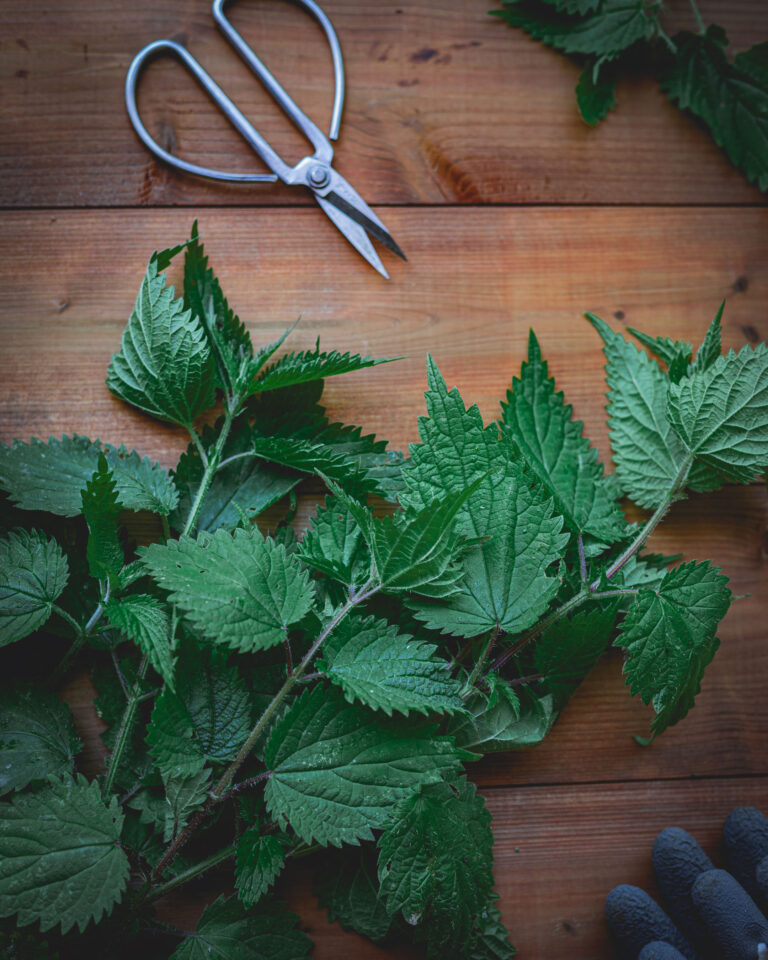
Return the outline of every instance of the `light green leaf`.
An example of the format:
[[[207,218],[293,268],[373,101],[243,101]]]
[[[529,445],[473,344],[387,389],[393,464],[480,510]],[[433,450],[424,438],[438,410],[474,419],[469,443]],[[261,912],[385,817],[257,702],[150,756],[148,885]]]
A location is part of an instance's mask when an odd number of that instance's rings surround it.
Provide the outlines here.
[[[348,586],[360,585],[368,579],[370,568],[370,559],[360,526],[346,505],[334,497],[326,497],[325,506],[318,507],[316,515],[310,519],[311,527],[303,535],[298,555],[304,562]]]
[[[765,54],[763,45],[738,55],[732,65],[728,61],[726,50],[728,39],[722,27],[711,23],[703,35],[686,31],[676,34],[673,40],[676,48],[675,62],[662,79],[662,88],[680,108],[689,110],[708,126],[717,145],[725,150],[734,165],[742,167],[748,179],[756,183],[762,191],[768,190],[768,78],[764,67],[758,66]]]
[[[548,365],[543,359],[535,334],[531,331],[529,336],[528,359],[522,366],[520,379],[514,378],[506,402],[502,404],[503,423],[526,461],[555,503],[555,508],[564,518],[573,533],[583,532],[608,543],[615,542],[624,532],[624,517],[604,476],[597,452],[583,435],[583,423],[572,419],[572,406],[565,404],[562,392],[555,392],[555,380],[548,376]]]
[[[524,0],[503,0],[504,9],[492,12],[513,26],[522,28],[537,40],[570,54],[592,54],[603,57],[613,57],[642,39],[651,36],[655,25],[657,14],[654,9],[646,6],[644,0],[604,0],[596,9],[586,13],[581,9],[582,16],[578,18],[557,13],[535,6]]]
[[[98,922],[121,898],[129,873],[128,859],[119,844],[123,816],[115,797],[105,806],[97,782],[89,783],[81,775],[75,780],[51,781],[36,791],[16,794],[11,802],[0,804],[0,916],[17,915],[20,926],[39,921],[42,932],[60,924],[63,934],[76,924],[82,932],[92,919]]]
[[[549,567],[561,557],[569,537],[561,532],[562,518],[553,514],[553,503],[525,476],[510,441],[500,437],[497,425],[485,428],[477,406],[466,409],[457,389],[448,390],[431,356],[428,361],[427,417],[419,417],[419,433],[423,443],[411,445],[411,456],[402,473],[408,489],[400,498],[409,509],[417,509],[433,497],[460,496],[455,527],[457,534],[482,542],[465,552],[461,562],[463,577],[445,603],[412,600],[411,608],[430,627],[459,636],[472,637],[498,626],[506,632],[520,632],[536,621],[544,612],[560,586],[559,577],[549,575]]]
[[[47,443],[33,437],[28,444],[18,440],[9,446],[0,444],[0,486],[21,509],[42,510],[62,516],[75,516],[81,513],[82,506],[81,491],[98,468],[99,454],[103,452],[114,478],[120,503],[128,510],[148,510],[163,515],[171,512],[177,504],[178,496],[173,484],[163,467],[122,446],[118,448],[74,434],[58,439],[51,437]]]
[[[248,907],[252,907],[265,895],[284,866],[288,840],[283,836],[272,834],[261,835],[259,824],[246,830],[237,843],[235,874],[235,885],[239,899]]]
[[[115,483],[107,464],[106,458],[102,452],[99,457],[97,470],[82,491],[82,512],[89,530],[89,535],[86,552],[90,573],[95,579],[109,581],[114,586],[124,562],[124,555],[119,536],[119,519],[122,507],[119,501]]]
[[[0,646],[12,643],[25,637],[43,625],[51,615],[53,604],[66,586],[69,572],[67,561],[58,544],[36,530],[28,531],[19,529],[0,539]]]
[[[370,845],[362,845],[358,848],[346,847],[335,853],[326,854],[322,868],[318,870],[314,890],[320,905],[327,910],[329,922],[339,922],[345,930],[354,930],[374,941],[383,940],[390,930],[392,922],[379,895],[379,886],[376,874],[375,848]]]
[[[593,58],[586,65],[580,74],[576,89],[577,104],[582,118],[588,126],[595,126],[606,117],[609,111],[614,108],[616,100],[615,95],[615,82],[611,79],[599,79],[599,66]]]
[[[654,733],[660,733],[665,726],[681,719],[692,705],[704,668],[711,661],[718,644],[714,637],[719,623],[728,609],[731,594],[726,585],[728,581],[718,568],[705,563],[689,562],[667,572],[657,589],[641,589],[623,621],[615,645],[626,648],[628,655],[624,670],[632,695],[639,695],[644,703],[652,703],[657,711]]]
[[[250,385],[248,394],[254,394],[347,373],[389,362],[399,358],[388,358],[374,359],[348,353],[342,354],[334,350],[327,353],[320,351],[318,342],[315,349],[286,354],[271,366],[263,371]]]
[[[469,712],[469,717],[452,717],[445,726],[446,733],[453,737],[457,746],[469,750],[478,750],[484,753],[497,752],[534,746],[547,735],[558,716],[559,706],[553,693],[538,694],[529,686],[517,687],[517,694],[501,680],[498,698],[493,703],[482,693],[475,691],[465,704]]]
[[[157,599],[148,595],[131,595],[119,599],[111,598],[104,606],[104,611],[111,626],[120,631],[128,638],[136,643],[169,687],[174,688],[174,652],[170,638],[170,622],[165,606]]]
[[[655,360],[613,331],[599,318],[588,313],[588,318],[603,339],[608,387],[608,423],[610,430],[612,451],[618,479],[633,501],[641,507],[656,508],[667,494],[678,476],[686,453],[682,442],[672,428],[667,417],[667,400],[669,382]]]
[[[108,370],[107,386],[118,397],[157,418],[190,427],[198,416],[213,405],[215,365],[204,329],[199,321],[183,308],[182,300],[173,300],[173,287],[166,288],[164,275],[158,274],[156,262],[150,261],[134,308],[122,338],[120,352],[113,357]]]
[[[167,843],[177,836],[187,823],[192,815],[202,809],[207,799],[211,784],[212,770],[208,768],[193,773],[183,774],[163,775],[167,807],[165,812],[164,841]]]
[[[252,722],[250,697],[235,667],[230,667],[221,655],[204,652],[190,645],[183,650],[176,673],[176,691],[165,688],[156,701],[147,734],[151,755],[162,772],[168,776],[194,774],[206,763],[225,763],[233,760],[250,733]]]
[[[197,927],[172,954],[170,960],[307,960],[312,943],[298,928],[298,917],[288,911],[282,903],[266,901],[254,909],[246,910],[236,897],[225,899],[221,897],[204,910]]]
[[[287,554],[283,546],[262,537],[258,530],[236,530],[232,535],[220,529],[212,534],[202,534],[196,540],[188,537],[162,545],[154,544],[142,551],[143,562],[158,584],[169,592],[171,601],[177,604],[195,626],[208,638],[241,651],[252,651],[266,648],[282,642],[288,627],[302,619],[312,606],[312,592],[308,576],[295,558]]]
[[[463,711],[459,682],[451,677],[448,662],[435,655],[436,647],[399,633],[397,628],[375,618],[349,615],[335,629],[323,647],[324,658],[318,662],[317,668],[342,689],[349,702],[357,701],[391,715],[393,711],[432,713]]]
[[[563,617],[550,626],[536,642],[534,653],[535,671],[542,675],[548,688],[567,697],[591,670],[608,645],[616,618],[617,602],[594,610],[579,612],[570,617]]]
[[[768,468],[768,348],[764,342],[755,347],[744,346],[738,354],[733,351],[716,359],[709,369],[672,387],[669,394],[668,414],[674,428],[702,464],[735,482],[748,483]]]
[[[383,826],[393,805],[422,784],[434,782],[457,770],[460,757],[448,738],[435,736],[433,727],[389,723],[382,727],[373,714],[347,703],[340,692],[317,685],[302,695],[274,728],[266,748],[264,761],[271,774],[264,793],[271,816],[286,821],[305,842],[338,845],[373,838],[372,830]]]
[[[474,786],[462,778],[456,783],[435,783],[423,786],[420,792],[401,801],[393,810],[391,819],[379,839],[379,876],[382,896],[391,915],[401,911],[405,920],[412,925],[423,924],[429,928],[431,946],[461,947],[467,944],[477,917],[485,907],[493,886],[491,817]]]
[[[665,336],[653,337],[632,328],[627,328],[631,334],[667,366],[667,376],[672,383],[678,383],[683,377],[688,375],[692,359],[693,347],[689,342],[673,340]]]
[[[81,748],[68,707],[56,695],[34,690],[5,693],[0,702],[0,795],[24,788],[28,783],[53,775],[61,775],[72,772],[74,757]]]

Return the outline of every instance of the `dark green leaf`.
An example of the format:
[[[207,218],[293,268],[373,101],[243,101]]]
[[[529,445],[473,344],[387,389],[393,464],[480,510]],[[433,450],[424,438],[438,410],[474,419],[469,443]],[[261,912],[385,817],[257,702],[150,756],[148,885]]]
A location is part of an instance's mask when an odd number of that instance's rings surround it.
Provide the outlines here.
[[[398,358],[386,359],[374,359],[348,353],[340,353],[334,350],[327,353],[319,350],[319,341],[315,349],[286,354],[264,371],[250,384],[249,393],[254,394],[347,373],[390,362]]]
[[[611,79],[599,79],[597,63],[593,60],[586,64],[580,75],[576,88],[577,105],[583,120],[590,126],[595,126],[607,116],[608,112],[615,107],[615,82]]]
[[[363,584],[368,578],[370,571],[370,559],[360,526],[346,505],[333,497],[326,497],[325,506],[318,507],[316,515],[310,519],[311,528],[304,533],[299,550],[299,557],[308,564],[348,586]]]
[[[569,694],[591,670],[608,645],[616,617],[617,606],[614,602],[600,609],[577,613],[571,617],[564,617],[552,624],[542,635],[536,643],[534,657],[536,671],[544,677],[547,687],[559,694]]]
[[[179,832],[185,827],[191,816],[202,809],[207,799],[211,784],[212,770],[208,768],[193,773],[164,775],[163,780],[166,796],[167,805],[165,809],[164,840],[167,843],[178,836]]]
[[[119,519],[122,507],[119,501],[116,486],[105,457],[102,452],[99,456],[97,469],[82,491],[82,511],[89,529],[89,535],[86,552],[91,575],[94,579],[109,581],[113,586],[124,563],[124,556],[119,537]]]
[[[384,939],[390,930],[391,921],[379,892],[374,851],[371,845],[362,845],[358,848],[345,848],[337,853],[327,853],[322,867],[318,870],[314,890],[320,905],[326,909],[331,922],[338,921],[345,930],[354,930],[374,941]]]
[[[0,701],[0,795],[23,788],[32,781],[42,779],[50,775],[61,775],[72,771],[74,757],[81,748],[68,707],[57,696],[40,691],[26,690],[5,694]]]
[[[37,531],[28,531],[19,529],[0,539],[0,646],[18,641],[42,626],[51,614],[54,603],[65,587],[68,579],[68,563],[58,544]]]
[[[286,847],[287,842],[284,836],[272,834],[268,835],[260,833],[259,824],[246,830],[240,838],[237,845],[235,875],[235,885],[239,899],[248,907],[255,905],[267,892],[285,863]]]
[[[154,597],[147,595],[133,595],[118,599],[112,597],[104,606],[105,614],[111,626],[136,643],[168,686],[174,688],[174,651],[171,643],[169,618],[164,605]]]

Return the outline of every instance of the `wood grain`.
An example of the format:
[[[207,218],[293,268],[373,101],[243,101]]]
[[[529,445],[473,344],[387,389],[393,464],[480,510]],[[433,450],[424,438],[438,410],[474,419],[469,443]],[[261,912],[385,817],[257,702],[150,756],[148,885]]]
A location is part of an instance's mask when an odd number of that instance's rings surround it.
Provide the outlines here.
[[[597,130],[588,129],[578,116],[573,92],[580,68],[488,15],[487,0],[329,0],[325,5],[343,45],[349,87],[336,165],[370,203],[756,203],[762,199],[714,145],[708,134],[670,104],[650,77],[631,70],[618,87],[619,108]],[[152,0],[105,0],[96,8],[86,0],[46,6],[37,1],[0,10],[0,206],[116,206],[196,204],[266,205],[312,203],[302,192],[274,186],[219,186],[166,170],[145,151],[130,127],[123,103],[123,80],[132,56],[149,41],[168,36],[181,40],[222,84],[262,133],[289,159],[304,155],[305,144],[213,26],[208,0],[159,4]],[[140,101],[148,128],[167,150],[221,169],[254,170],[261,163],[175,62],[159,62],[149,67]],[[330,116],[330,57],[321,31],[309,18],[288,4],[242,3],[231,12],[233,21],[311,117],[324,127]],[[735,51],[768,37],[768,6],[760,0],[701,0],[702,14],[728,28]],[[686,0],[673,0],[667,30],[694,26]]]
[[[209,253],[231,302],[250,326],[256,343],[271,341],[300,315],[303,319],[291,339],[294,346],[310,346],[319,335],[324,345],[380,356],[407,356],[397,363],[328,382],[326,395],[332,415],[362,424],[401,448],[416,438],[416,417],[423,412],[424,357],[431,350],[450,384],[458,384],[467,402],[476,401],[486,418],[496,417],[505,389],[524,356],[529,326],[536,329],[556,379],[599,448],[605,451],[603,360],[598,337],[581,316],[588,309],[614,323],[699,342],[721,299],[726,298],[724,337],[727,348],[767,339],[768,319],[762,306],[768,294],[768,209],[415,209],[383,210],[388,224],[411,258],[407,264],[388,259],[394,279],[387,283],[360,260],[317,210],[197,210]],[[147,419],[111,397],[103,385],[106,368],[129,315],[149,252],[187,236],[191,214],[185,211],[63,211],[58,213],[10,212],[0,215],[0,327],[2,331],[0,439],[76,432],[124,442],[170,466],[186,441],[182,433]]]

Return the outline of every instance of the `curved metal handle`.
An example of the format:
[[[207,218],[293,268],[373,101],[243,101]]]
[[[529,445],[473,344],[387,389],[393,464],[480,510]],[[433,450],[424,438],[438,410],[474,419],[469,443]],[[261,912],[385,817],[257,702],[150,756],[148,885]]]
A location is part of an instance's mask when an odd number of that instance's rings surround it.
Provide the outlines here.
[[[280,158],[217,84],[183,46],[171,40],[160,40],[147,45],[133,59],[126,77],[125,94],[127,110],[134,129],[147,148],[166,163],[183,171],[211,179],[238,182],[274,182],[279,178],[284,179],[290,175],[291,168]],[[164,53],[175,55],[193,75],[248,143],[256,150],[275,173],[269,174],[247,174],[218,171],[180,159],[161,147],[148,132],[139,115],[136,100],[136,87],[141,70],[149,60]]]
[[[215,21],[227,38],[299,129],[308,137],[315,147],[317,159],[330,163],[332,156],[323,156],[323,142],[312,132],[319,131],[315,124],[305,115],[234,28],[224,14],[224,8],[235,0],[214,0],[212,10]],[[331,21],[315,0],[292,0],[314,16],[324,30],[331,51],[334,74],[335,88],[331,122],[328,138],[335,141],[338,137],[345,95],[345,81],[343,61],[340,45]]]

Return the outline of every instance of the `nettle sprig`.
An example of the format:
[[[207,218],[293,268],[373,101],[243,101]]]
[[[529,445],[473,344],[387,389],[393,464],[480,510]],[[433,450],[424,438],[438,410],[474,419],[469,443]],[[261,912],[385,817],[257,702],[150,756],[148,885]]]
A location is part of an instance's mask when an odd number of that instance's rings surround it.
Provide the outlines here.
[[[543,739],[573,691],[611,643],[626,651],[625,675],[632,692],[653,706],[652,737],[687,714],[718,644],[715,631],[731,600],[726,577],[708,561],[682,563],[645,552],[646,542],[671,505],[689,491],[750,482],[768,468],[768,352],[764,344],[721,355],[719,313],[695,354],[690,344],[638,334],[641,350],[592,316],[607,358],[608,410],[615,474],[607,475],[548,371],[535,335],[495,423],[486,425],[428,359],[426,409],[407,459],[356,427],[331,422],[319,402],[325,378],[384,362],[318,348],[275,356],[285,337],[258,350],[222,294],[195,230],[188,244],[153,255],[106,383],[114,394],[155,417],[187,428],[191,443],[171,474],[132,451],[77,436],[0,446],[0,486],[8,495],[0,540],[0,643],[19,653],[27,681],[4,689],[0,726],[0,916],[12,918],[0,932],[0,945],[15,958],[126,956],[291,960],[307,956],[312,945],[272,890],[301,856],[319,859],[317,895],[331,918],[378,941],[421,943],[429,956],[502,960],[514,954],[494,900],[490,816],[462,766],[485,753],[530,745]],[[76,767],[80,746],[68,708],[55,693],[73,667],[90,668],[107,756],[104,772],[89,781]],[[193,932],[178,931],[156,919],[155,902],[216,868],[234,877],[234,892],[209,904]],[[328,491],[300,537],[295,535],[297,497],[305,480]],[[176,301],[161,272],[184,250],[184,296]],[[157,517],[153,542],[134,543],[137,511]],[[651,514],[644,524],[627,523],[619,502],[624,494]]]

